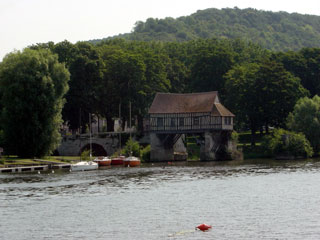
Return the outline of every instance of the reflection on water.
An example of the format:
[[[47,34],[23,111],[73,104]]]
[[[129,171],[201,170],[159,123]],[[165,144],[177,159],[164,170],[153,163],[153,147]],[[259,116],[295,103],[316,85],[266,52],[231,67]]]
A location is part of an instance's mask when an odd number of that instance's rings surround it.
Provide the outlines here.
[[[320,181],[320,160],[296,161],[251,160],[249,161],[216,162],[200,163],[196,162],[165,164],[145,164],[140,168],[106,168],[101,170],[86,172],[71,172],[63,171],[22,174],[0,174],[0,207],[1,213],[0,232],[5,233],[0,239],[160,239],[320,239],[320,189],[318,185]],[[213,225],[213,229],[205,233],[193,230],[195,226],[204,222]]]

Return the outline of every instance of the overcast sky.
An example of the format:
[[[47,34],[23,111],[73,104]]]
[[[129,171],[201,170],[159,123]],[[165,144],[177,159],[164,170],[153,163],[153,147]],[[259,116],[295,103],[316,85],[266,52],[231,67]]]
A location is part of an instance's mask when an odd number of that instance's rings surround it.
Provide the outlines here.
[[[52,41],[56,43],[65,40],[72,42],[103,38],[121,33],[126,33],[131,31],[136,21],[144,21],[150,17],[154,18],[177,17],[189,15],[199,10],[210,8],[232,8],[236,6],[241,9],[251,7],[259,10],[295,12],[306,14],[311,14],[320,16],[320,4],[319,0],[306,0],[302,1],[286,0],[287,1],[278,0],[167,0],[155,1],[149,0],[0,0],[0,62],[4,55],[16,49],[20,50],[32,44],[41,43]]]

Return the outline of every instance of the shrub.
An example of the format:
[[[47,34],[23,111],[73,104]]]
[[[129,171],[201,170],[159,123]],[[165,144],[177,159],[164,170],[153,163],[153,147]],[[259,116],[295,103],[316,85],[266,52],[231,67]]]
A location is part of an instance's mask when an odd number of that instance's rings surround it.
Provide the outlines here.
[[[151,147],[152,146],[148,145],[146,147],[141,150],[142,161],[145,162],[150,161],[150,155]]]
[[[239,134],[235,131],[233,131],[231,135],[231,139],[233,142],[238,143],[239,141]]]
[[[138,142],[133,140],[132,138],[129,138],[127,142],[126,143],[125,147],[121,150],[121,153],[127,156],[131,156],[130,155],[137,157],[140,157],[140,146]]]
[[[298,133],[292,132],[282,129],[275,129],[272,135],[265,136],[262,142],[262,145],[267,153],[271,154],[274,156],[278,155],[282,155],[298,157],[311,157],[313,154],[313,150],[309,142],[306,138],[302,133]]]
[[[306,97],[299,100],[296,104],[292,113],[290,113],[287,119],[287,125],[290,130],[297,132],[302,132],[306,137],[310,143],[316,155],[320,153],[320,137],[319,139],[320,131],[320,97],[316,95],[311,99]]]
[[[90,150],[84,150],[81,154],[81,159],[85,161],[91,160],[90,159]]]

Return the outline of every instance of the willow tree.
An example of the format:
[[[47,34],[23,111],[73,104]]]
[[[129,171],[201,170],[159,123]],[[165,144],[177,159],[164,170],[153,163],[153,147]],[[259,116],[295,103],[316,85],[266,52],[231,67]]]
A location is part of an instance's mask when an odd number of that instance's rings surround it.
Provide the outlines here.
[[[37,50],[26,49],[20,53],[20,51],[9,54],[5,57],[0,65],[0,90],[2,94],[1,102],[3,107],[1,115],[5,141],[6,145],[6,151],[12,153],[16,154],[21,157],[40,157],[49,154],[58,146],[60,139],[60,135],[59,131],[62,122],[61,113],[65,101],[64,96],[68,89],[69,72],[64,65],[58,62],[58,56],[53,54],[48,50],[43,49]]]

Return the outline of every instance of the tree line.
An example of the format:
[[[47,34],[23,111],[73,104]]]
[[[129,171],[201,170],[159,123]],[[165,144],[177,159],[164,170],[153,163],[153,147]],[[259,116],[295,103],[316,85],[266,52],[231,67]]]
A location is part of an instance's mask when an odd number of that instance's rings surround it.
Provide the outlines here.
[[[245,9],[233,8],[227,8],[221,9],[209,8],[211,9],[200,10],[188,16],[183,16],[176,19],[169,17],[163,19],[149,18],[145,22],[141,21],[136,22],[132,32],[116,36],[130,40],[147,41],[152,41],[156,40],[163,41],[187,41],[200,38],[205,39],[214,38],[227,38],[231,39],[240,38],[259,44],[264,47],[271,50],[276,51],[298,50],[304,47],[320,47],[319,38],[320,40],[320,16],[306,15],[295,13],[263,11],[250,8]],[[100,40],[93,40],[94,43]]]
[[[33,45],[21,52],[15,52],[8,54],[0,65],[1,128],[3,132],[2,137],[8,145],[18,142],[24,136],[13,137],[14,130],[10,123],[21,127],[19,131],[26,133],[25,127],[32,129],[32,125],[27,125],[27,120],[33,121],[41,129],[41,121],[51,119],[55,124],[51,124],[50,131],[62,121],[68,123],[70,129],[77,130],[81,121],[82,131],[88,123],[88,113],[92,113],[107,120],[107,131],[113,131],[113,120],[119,115],[119,106],[121,106],[123,122],[129,118],[128,107],[132,102],[132,114],[138,117],[138,130],[143,129],[143,120],[154,97],[156,92],[171,92],[180,93],[218,91],[223,104],[236,115],[236,129],[240,131],[250,129],[253,135],[252,142],[254,143],[254,134],[258,130],[284,126],[288,115],[292,111],[295,104],[301,97],[319,95],[320,89],[320,48],[305,48],[298,51],[274,52],[265,49],[254,43],[241,40],[215,39],[201,39],[184,42],[154,42],[130,41],[122,39],[114,39],[101,42],[95,45],[87,42],[79,42],[75,44],[65,41],[55,44],[51,42]],[[34,115],[35,110],[40,111],[45,107],[50,113]],[[10,113],[9,106],[23,105],[20,110],[13,107]],[[49,152],[54,150],[54,143],[51,148],[41,152]],[[31,104],[36,101],[37,107]],[[21,110],[29,109],[26,113]],[[79,121],[80,111],[82,119]],[[19,95],[20,90],[24,95]]]

